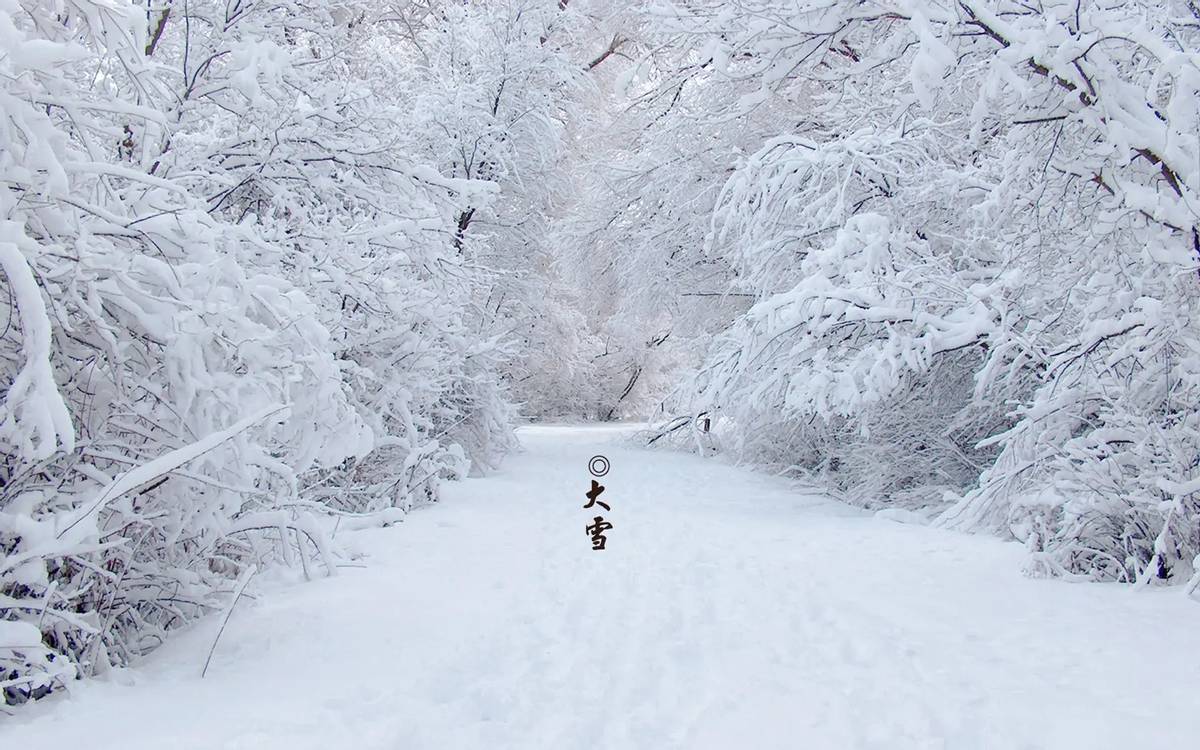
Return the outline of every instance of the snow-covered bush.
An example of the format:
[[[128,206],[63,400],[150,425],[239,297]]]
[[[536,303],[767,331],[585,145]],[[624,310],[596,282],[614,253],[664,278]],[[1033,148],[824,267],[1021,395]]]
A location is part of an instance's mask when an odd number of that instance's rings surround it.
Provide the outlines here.
[[[4,270],[8,287],[5,334],[0,343],[6,389],[0,429],[3,488],[0,492],[0,593],[5,619],[36,623],[55,666],[52,671],[26,653],[0,651],[7,702],[38,694],[69,673],[92,673],[154,645],[165,631],[214,603],[222,581],[248,557],[265,554],[260,541],[245,539],[259,510],[280,508],[295,473],[322,461],[334,464],[369,444],[311,300],[284,279],[251,271],[236,261],[258,238],[215,219],[183,185],[132,162],[131,121],[162,137],[169,123],[165,114],[145,103],[165,92],[144,54],[137,14],[105,2],[29,3],[5,19],[4,157]],[[304,527],[303,518],[279,518],[267,525],[279,531]]]
[[[243,571],[276,558],[333,573],[336,564],[324,516],[396,518],[396,510],[437,498],[439,481],[494,464],[512,445],[505,380],[520,341],[492,323],[479,304],[512,268],[495,270],[464,252],[463,214],[505,201],[542,203],[493,174],[459,174],[414,144],[411,134],[443,116],[471,128],[473,113],[413,110],[414,88],[437,89],[441,82],[412,72],[422,52],[387,10],[368,2],[110,2],[106,0],[0,0],[0,270],[0,616],[0,683],[6,703],[20,703],[153,649],[170,630],[221,604]],[[545,97],[563,63],[543,57],[517,73],[530,100]],[[493,32],[431,6],[425,9],[449,24],[463,50]],[[513,253],[504,237],[467,238],[480,255]],[[495,143],[527,136],[504,131],[517,119],[486,124]]]
[[[860,501],[921,507],[943,525],[1015,535],[1031,548],[1031,571],[1130,581],[1187,580],[1200,547],[1200,424],[1200,323],[1195,311],[1200,285],[1200,23],[1187,4],[1062,2],[852,3],[699,0],[649,4],[661,46],[686,46],[681,68],[701,68],[743,90],[736,117],[781,99],[796,102],[793,120],[737,165],[713,211],[707,252],[733,266],[732,291],[750,295],[755,304],[715,341],[682,408],[711,412],[733,429],[728,444],[746,459],[821,474]]]

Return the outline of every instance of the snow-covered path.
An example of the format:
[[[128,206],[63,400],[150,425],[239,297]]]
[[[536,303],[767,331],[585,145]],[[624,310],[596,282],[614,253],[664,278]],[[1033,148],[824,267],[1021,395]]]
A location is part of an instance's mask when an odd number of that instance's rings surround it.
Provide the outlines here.
[[[446,502],[414,513],[398,527],[361,533],[352,543],[369,554],[369,565],[307,584],[276,588],[235,610],[205,680],[197,677],[217,623],[202,623],[117,680],[84,685],[70,698],[0,723],[0,747],[52,750],[84,747],[167,750],[346,748],[356,750],[691,748],[1087,748],[1184,747],[1200,736],[1200,608],[1175,592],[1131,592],[1118,587],[1029,580],[1019,574],[1022,551],[1014,545],[891,522],[799,492],[794,485],[683,454],[646,451],[620,444],[620,428],[530,427],[520,433],[526,451],[510,459],[498,475],[449,487]],[[611,459],[602,500],[612,505],[608,550],[593,552],[585,532],[589,456]]]

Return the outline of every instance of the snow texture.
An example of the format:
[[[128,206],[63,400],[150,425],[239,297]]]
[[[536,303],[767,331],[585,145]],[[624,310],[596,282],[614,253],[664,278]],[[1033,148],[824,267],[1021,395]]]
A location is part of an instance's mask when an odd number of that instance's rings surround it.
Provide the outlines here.
[[[55,750],[85,746],[128,750],[315,749],[634,748],[947,748],[1123,750],[1150,745],[1174,746],[1200,732],[1200,611],[1170,591],[1028,579],[1019,574],[1020,545],[878,518],[799,486],[689,455],[628,447],[629,427],[544,427],[520,430],[524,450],[494,476],[449,486],[445,502],[413,513],[399,526],[356,533],[344,542],[362,552],[365,567],[344,567],[339,577],[291,587],[257,578],[229,618],[204,679],[199,676],[221,617],[204,619],[138,666],[73,688],[68,698],[42,701],[0,728],[0,745]],[[584,530],[589,458],[597,453],[611,459],[602,498],[612,506],[608,549],[594,553]]]
[[[499,569],[459,580],[491,522],[590,584],[636,599],[679,594],[677,621],[634,609],[628,650],[647,661],[653,648],[676,671],[638,681],[626,663],[600,705],[622,710],[627,743],[689,743],[719,699],[675,651],[692,647],[703,675],[760,673],[710,655],[743,627],[788,668],[758,670],[791,690],[804,664],[830,672],[840,701],[849,663],[880,662],[879,685],[906,697],[900,673],[936,692],[920,710],[892,714],[872,688],[854,692],[895,736],[1032,743],[1014,698],[937,685],[943,670],[974,669],[992,657],[962,642],[1001,591],[1041,614],[1012,632],[1079,657],[1078,667],[1034,646],[987,677],[1007,692],[1019,666],[1081,681],[1058,705],[1093,697],[1149,740],[1178,730],[1165,707],[1195,686],[1130,698],[1162,680],[1115,678],[1149,648],[1193,652],[1181,604],[1055,589],[1062,611],[1039,610],[1043,587],[1009,580],[1010,564],[1032,577],[1173,588],[1182,604],[1200,593],[1200,7],[1195,0],[420,0],[0,0],[0,635],[0,712],[19,713],[143,659],[200,618],[250,628],[240,609],[272,581],[298,575],[352,614],[353,664],[390,665],[366,651],[411,624],[400,613],[428,608],[471,615],[448,636],[473,648],[477,620],[509,638],[540,680],[580,668],[557,639],[582,632],[614,646],[573,618],[601,612],[562,593],[567,583],[509,550],[512,586],[549,585],[549,621],[536,623],[537,595],[524,587],[516,612],[554,647],[541,663],[509,620],[481,620],[459,596],[497,584]],[[588,434],[527,432],[535,451],[486,484],[446,485],[500,469],[520,419],[654,421],[642,440],[808,482],[825,496],[878,514],[871,518],[821,500],[780,511],[787,489],[676,455],[628,458],[642,487],[661,492],[679,467],[714,480],[695,500],[706,523],[729,522],[728,542],[695,551],[673,530],[696,524],[682,496],[632,488],[649,530],[614,531],[614,572],[555,554],[470,497],[498,491],[502,507],[556,529],[560,470],[549,459]],[[444,551],[414,532],[414,550],[372,549],[381,571],[350,569],[357,532],[402,522],[450,492],[475,514]],[[447,737],[476,715],[450,668],[416,664],[433,690],[406,695],[406,730]],[[686,574],[654,578],[654,559],[618,552],[645,532],[684,548],[677,563],[719,582],[720,613]],[[946,590],[926,603],[966,608],[967,620],[921,619],[910,568]],[[865,707],[811,695],[836,735]],[[351,684],[358,671],[313,661],[322,696]],[[915,644],[911,671],[878,656],[891,635]],[[512,731],[558,732],[568,715],[515,717]],[[771,625],[767,599],[814,601],[814,615],[788,609]],[[1014,547],[908,528],[915,523],[1021,543]],[[764,578],[771,596],[728,591],[738,574]],[[557,697],[520,695],[486,711],[492,717]],[[635,699],[658,699],[675,720],[659,723]],[[423,633],[414,638],[449,665],[458,659]],[[694,645],[663,642],[659,626],[696,636]],[[784,528],[765,541],[749,509]],[[211,676],[240,672],[219,647]],[[915,560],[911,540],[928,540],[930,560]],[[701,689],[686,712],[673,691]],[[304,636],[337,656],[336,638]]]

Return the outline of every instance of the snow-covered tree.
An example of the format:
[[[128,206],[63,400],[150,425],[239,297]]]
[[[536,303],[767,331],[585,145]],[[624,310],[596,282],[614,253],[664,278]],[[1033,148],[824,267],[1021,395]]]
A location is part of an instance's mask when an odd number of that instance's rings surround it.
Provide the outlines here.
[[[402,135],[408,151],[419,154],[446,176],[464,180],[485,180],[499,188],[492,201],[465,201],[453,216],[456,257],[467,267],[484,271],[488,278],[471,290],[471,322],[480,332],[516,343],[503,370],[517,400],[532,415],[543,401],[543,373],[570,370],[582,357],[575,336],[574,301],[556,266],[551,224],[571,187],[561,163],[568,130],[580,126],[575,101],[587,85],[580,32],[588,27],[576,4],[506,0],[485,2],[439,2],[405,7],[389,20],[391,30],[414,50],[398,81],[405,105],[412,113],[413,127]]]
[[[223,603],[236,580],[275,557],[334,573],[333,528],[388,521],[415,502],[436,499],[438,480],[493,463],[511,443],[502,367],[511,358],[512,342],[480,326],[473,300],[495,277],[461,254],[457,217],[470,207],[481,211],[502,194],[499,180],[451,173],[408,142],[407,131],[427,125],[395,83],[413,53],[372,3],[169,1],[123,4],[95,0],[5,0],[0,12],[0,176],[0,252],[5,326],[0,331],[0,622],[0,685],[9,704],[22,702],[153,648],[174,628]]]
[[[696,373],[689,410],[717,412],[727,443],[747,459],[820,474],[863,503],[901,503],[928,512],[942,524],[1014,535],[1030,546],[1033,571],[1122,580],[1187,580],[1200,549],[1197,421],[1200,333],[1194,312],[1200,266],[1197,10],[1187,3],[845,2],[656,3],[649,13],[662,45],[687,45],[693,56],[683,64],[711,71],[742,91],[735,113],[791,102],[794,114],[735,168],[715,205],[707,251],[727,260],[735,276],[730,291],[751,295],[754,306],[732,320]]]

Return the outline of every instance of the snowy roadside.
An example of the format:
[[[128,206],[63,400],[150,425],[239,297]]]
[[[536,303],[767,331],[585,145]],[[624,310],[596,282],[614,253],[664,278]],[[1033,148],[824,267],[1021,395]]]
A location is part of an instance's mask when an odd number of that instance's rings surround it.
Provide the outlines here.
[[[1159,742],[1177,745],[1200,734],[1200,609],[1176,593],[1026,579],[1019,574],[1021,547],[989,539],[887,521],[819,497],[798,495],[794,485],[685,454],[638,450],[618,441],[625,428],[545,426],[522,429],[523,451],[494,476],[449,486],[444,504],[418,510],[396,527],[356,532],[342,540],[364,553],[365,568],[340,568],[338,576],[285,587],[282,575],[255,584],[261,595],[234,610],[204,680],[198,678],[219,619],[210,617],[169,643],[142,664],[2,721],[0,746],[19,748],[256,748],[556,748],[1131,748]],[[611,507],[607,549],[593,552],[585,529],[589,458],[598,453],[611,460],[602,497]]]

